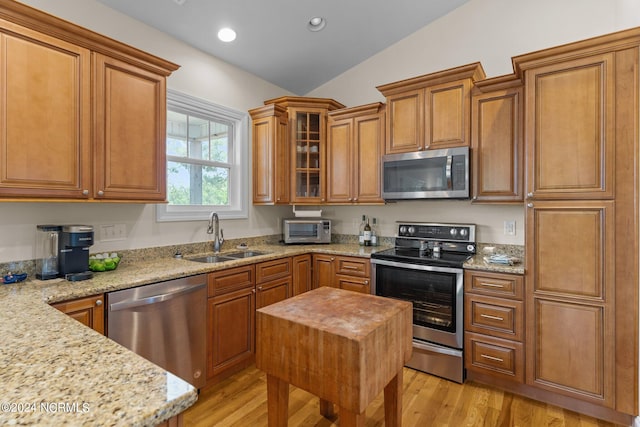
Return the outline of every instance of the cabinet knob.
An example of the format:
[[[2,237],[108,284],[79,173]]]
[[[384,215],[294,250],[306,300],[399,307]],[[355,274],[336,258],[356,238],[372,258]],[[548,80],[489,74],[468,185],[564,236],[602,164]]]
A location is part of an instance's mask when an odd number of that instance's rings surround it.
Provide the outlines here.
[[[370,284],[369,283],[369,280],[365,280],[364,283],[366,285]]]
[[[262,286],[258,286],[257,288],[258,290],[262,290]]]
[[[82,194],[86,196],[89,195],[89,191],[88,189],[84,189],[82,192]]]
[[[471,200],[476,201],[478,199],[477,196],[475,196],[471,198],[473,199]]]
[[[534,206],[534,204],[532,203],[527,203],[527,207],[529,208],[533,208]]]
[[[533,193],[532,192],[528,192],[527,194],[527,198],[529,198],[529,199],[533,197]]]
[[[331,261],[333,262],[335,259],[334,257],[331,257],[330,260]]]
[[[325,202],[325,199],[323,198],[320,200],[323,202]]]
[[[102,300],[98,299],[97,301],[96,299],[95,305],[98,306],[102,306],[103,303]]]
[[[354,203],[355,202],[359,201],[358,200],[357,196],[356,198],[353,198]]]
[[[99,195],[97,196],[102,196],[104,195],[104,191],[100,190],[99,190],[97,194]]]

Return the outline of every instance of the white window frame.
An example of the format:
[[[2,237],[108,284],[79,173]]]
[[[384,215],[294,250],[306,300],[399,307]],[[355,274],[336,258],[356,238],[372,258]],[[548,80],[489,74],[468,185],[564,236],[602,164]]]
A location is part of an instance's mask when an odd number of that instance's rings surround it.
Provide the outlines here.
[[[216,205],[179,205],[160,204],[156,205],[156,218],[157,222],[180,221],[193,221],[208,220],[210,213],[215,210],[221,219],[248,219],[248,178],[249,174],[248,153],[248,114],[173,90],[167,89],[167,109],[203,118],[217,119],[221,121],[231,123],[234,133],[233,137],[234,145],[229,162],[232,166],[229,175],[229,205],[224,206]],[[166,135],[164,148],[166,152]]]

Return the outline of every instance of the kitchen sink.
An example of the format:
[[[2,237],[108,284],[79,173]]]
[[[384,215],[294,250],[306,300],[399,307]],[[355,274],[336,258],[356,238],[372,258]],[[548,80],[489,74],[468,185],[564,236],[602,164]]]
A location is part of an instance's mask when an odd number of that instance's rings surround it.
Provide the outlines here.
[[[262,255],[268,254],[268,252],[245,250],[247,251],[242,251],[226,254],[223,256],[236,259],[247,258]]]
[[[213,255],[211,256],[206,256],[191,258],[184,258],[190,261],[198,262],[203,263],[216,263],[220,262],[237,260],[239,258],[232,258],[227,256]]]

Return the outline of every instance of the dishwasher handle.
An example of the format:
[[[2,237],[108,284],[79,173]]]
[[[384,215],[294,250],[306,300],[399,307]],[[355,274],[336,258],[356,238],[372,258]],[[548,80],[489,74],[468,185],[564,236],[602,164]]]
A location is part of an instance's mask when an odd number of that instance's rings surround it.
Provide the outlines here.
[[[128,300],[110,304],[109,309],[110,312],[117,311],[137,307],[158,303],[170,300],[182,295],[190,293],[200,289],[206,286],[206,284],[201,284],[199,285],[184,287],[171,292],[152,296],[140,299]]]

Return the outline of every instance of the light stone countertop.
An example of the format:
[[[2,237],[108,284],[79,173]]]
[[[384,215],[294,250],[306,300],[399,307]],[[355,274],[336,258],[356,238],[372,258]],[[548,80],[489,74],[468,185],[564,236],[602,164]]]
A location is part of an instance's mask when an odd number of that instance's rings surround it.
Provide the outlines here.
[[[0,367],[0,425],[49,425],[90,426],[94,425],[153,426],[184,411],[197,400],[197,391],[186,382],[49,306],[48,304],[198,274],[300,254],[315,253],[369,257],[371,253],[388,247],[361,247],[356,244],[332,244],[328,245],[274,245],[252,246],[251,250],[269,252],[265,255],[212,264],[189,261],[196,254],[180,259],[168,257],[145,260],[129,264],[124,262],[114,271],[95,274],[93,279],[77,282],[56,279],[45,281],[35,280],[9,285],[0,285]],[[476,263],[472,260],[465,267],[522,274],[518,269]]]

